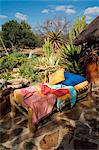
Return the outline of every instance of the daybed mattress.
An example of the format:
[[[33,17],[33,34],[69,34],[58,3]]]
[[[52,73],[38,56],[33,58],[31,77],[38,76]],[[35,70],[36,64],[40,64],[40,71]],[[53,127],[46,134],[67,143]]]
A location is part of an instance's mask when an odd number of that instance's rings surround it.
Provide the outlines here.
[[[88,81],[84,81],[84,82],[78,84],[73,87],[76,89],[77,93],[77,99],[84,97],[84,94],[85,96],[88,90]],[[23,96],[21,90],[22,89],[16,89],[14,92],[14,99],[18,104],[22,104],[22,100]],[[70,94],[67,94],[67,100],[70,98]]]

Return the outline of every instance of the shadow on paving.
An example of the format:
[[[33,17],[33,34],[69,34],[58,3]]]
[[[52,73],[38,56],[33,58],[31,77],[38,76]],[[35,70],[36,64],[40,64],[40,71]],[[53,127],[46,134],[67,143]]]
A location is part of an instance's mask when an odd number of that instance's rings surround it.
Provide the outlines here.
[[[11,117],[9,113],[1,119],[0,120],[0,150],[33,150],[40,150],[40,147],[45,150],[50,150],[53,148],[57,150],[98,150],[99,148],[99,102],[98,100],[94,100],[94,97],[93,97],[80,102],[76,104],[76,106],[70,110],[65,109],[64,111],[60,113],[60,116],[64,118],[68,118],[74,121],[76,125],[75,127],[72,127],[69,123],[68,126],[66,120],[63,119],[57,120],[57,113],[54,114],[48,118],[43,122],[40,123],[37,130],[35,134],[31,134],[28,132],[27,125],[28,120],[22,115],[17,113],[17,115],[15,118],[11,118]],[[67,130],[69,131],[67,133],[66,129]],[[80,117],[83,116],[82,118]]]

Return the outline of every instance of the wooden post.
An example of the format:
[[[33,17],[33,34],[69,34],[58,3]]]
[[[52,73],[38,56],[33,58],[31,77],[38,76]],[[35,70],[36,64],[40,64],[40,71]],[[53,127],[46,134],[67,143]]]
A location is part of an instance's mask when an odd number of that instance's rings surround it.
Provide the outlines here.
[[[14,104],[14,95],[12,94],[10,94],[10,101],[11,107],[11,111],[13,115],[13,118],[16,114],[16,112]]]
[[[92,95],[92,83],[93,82],[89,83],[89,91],[91,97]]]
[[[29,130],[32,134],[35,130],[35,124],[32,123],[32,115],[33,113],[32,108],[29,108],[28,111],[28,124]]]

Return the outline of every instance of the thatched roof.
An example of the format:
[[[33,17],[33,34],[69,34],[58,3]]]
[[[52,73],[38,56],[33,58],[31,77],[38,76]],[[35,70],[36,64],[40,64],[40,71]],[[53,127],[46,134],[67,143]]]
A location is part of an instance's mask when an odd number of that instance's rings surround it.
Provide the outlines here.
[[[97,42],[95,41],[99,42],[99,16],[97,16],[91,23],[87,25],[85,29],[78,35],[74,41],[74,45],[77,45],[75,46],[80,45],[84,43],[86,43]]]

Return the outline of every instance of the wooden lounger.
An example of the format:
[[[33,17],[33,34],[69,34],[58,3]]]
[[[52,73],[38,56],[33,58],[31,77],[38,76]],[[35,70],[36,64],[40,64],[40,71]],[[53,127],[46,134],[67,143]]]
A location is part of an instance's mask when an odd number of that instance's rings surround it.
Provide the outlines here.
[[[36,125],[32,123],[32,116],[33,112],[31,108],[30,107],[28,108],[23,108],[23,107],[20,102],[19,100],[19,102],[15,99],[14,95],[14,91],[11,95],[10,93],[10,96],[11,110],[14,117],[16,114],[16,107],[19,111],[20,112],[28,119],[28,127],[30,132],[34,132],[36,128],[35,126]],[[77,101],[78,101],[84,98],[88,95],[88,82],[85,83],[84,81],[83,83],[81,83],[75,86],[75,88],[77,92]],[[66,101],[66,105],[70,103],[70,99],[68,98]],[[54,111],[57,110],[56,105],[54,108]]]

